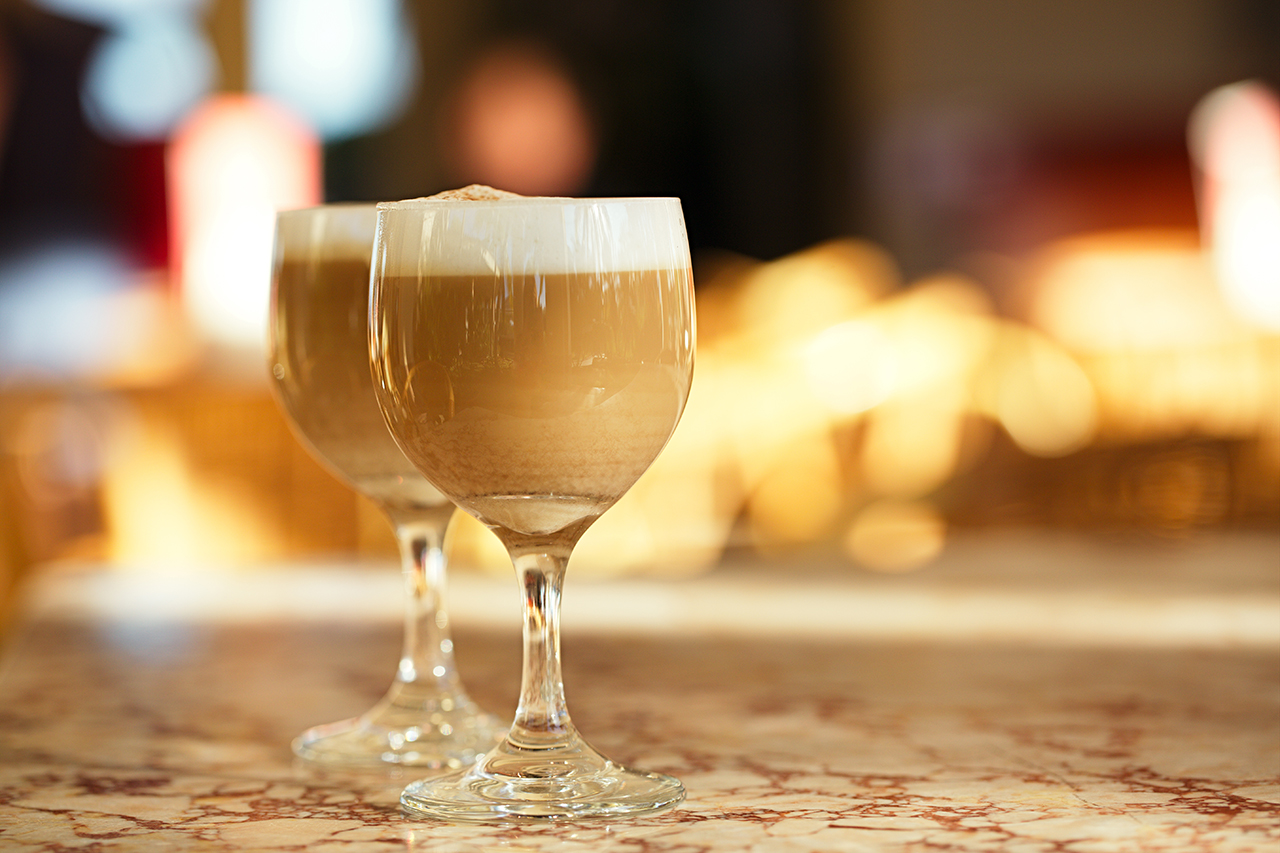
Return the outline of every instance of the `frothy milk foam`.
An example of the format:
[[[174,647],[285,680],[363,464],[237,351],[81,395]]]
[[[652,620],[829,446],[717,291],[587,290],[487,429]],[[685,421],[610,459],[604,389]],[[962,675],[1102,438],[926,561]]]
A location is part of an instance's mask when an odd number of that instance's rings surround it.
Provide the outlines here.
[[[399,251],[379,259],[384,275],[418,274],[428,267],[434,275],[488,274],[498,270],[535,269],[545,273],[573,274],[590,271],[688,268],[690,263],[685,226],[676,199],[581,199],[562,197],[529,197],[477,185],[422,198],[377,204],[380,228],[396,227],[392,224],[421,216],[421,243],[407,240]],[[487,247],[499,244],[504,235],[513,254],[497,258]],[[614,240],[616,234],[636,234],[640,239]],[[671,229],[673,208],[680,227]],[[425,255],[418,249],[429,244],[432,251]],[[653,203],[670,200],[670,206]]]
[[[278,261],[282,252],[287,252],[296,259],[301,259],[300,249],[305,248],[312,258],[344,258],[366,263],[370,258],[376,220],[376,205],[352,203],[282,211],[277,214],[275,252]]]

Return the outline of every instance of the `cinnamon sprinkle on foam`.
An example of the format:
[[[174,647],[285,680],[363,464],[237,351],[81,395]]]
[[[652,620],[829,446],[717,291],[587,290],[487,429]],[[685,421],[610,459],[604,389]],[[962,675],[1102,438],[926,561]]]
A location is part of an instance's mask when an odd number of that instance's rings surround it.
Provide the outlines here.
[[[479,184],[473,184],[462,188],[444,191],[427,197],[423,200],[472,201],[484,201],[521,198],[525,196]]]

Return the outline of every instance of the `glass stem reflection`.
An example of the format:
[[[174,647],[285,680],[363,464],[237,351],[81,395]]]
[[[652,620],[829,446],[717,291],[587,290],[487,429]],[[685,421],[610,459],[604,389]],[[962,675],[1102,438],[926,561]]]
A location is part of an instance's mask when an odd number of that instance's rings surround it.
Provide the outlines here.
[[[514,722],[508,737],[510,744],[522,749],[545,750],[568,746],[576,739],[576,732],[570,719],[565,698],[561,665],[559,624],[561,593],[568,557],[538,551],[512,552],[513,561],[522,592],[524,617],[523,630],[524,646],[521,691]]]
[[[453,659],[453,647],[445,604],[445,559],[443,541],[453,510],[452,504],[439,507],[413,511],[388,511],[399,545],[406,591],[403,642],[396,680],[399,691],[399,703],[423,702],[444,704],[443,710],[450,710],[451,698],[461,690]]]

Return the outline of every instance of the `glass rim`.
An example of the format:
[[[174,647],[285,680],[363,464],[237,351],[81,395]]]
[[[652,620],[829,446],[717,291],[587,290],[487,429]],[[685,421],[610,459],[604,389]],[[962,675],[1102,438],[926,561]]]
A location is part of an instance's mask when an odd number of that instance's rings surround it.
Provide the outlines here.
[[[450,199],[425,197],[392,201],[376,202],[377,210],[413,210],[442,207],[457,208],[473,208],[503,206],[585,206],[611,204],[681,204],[681,198],[674,196],[647,196],[581,197],[559,196],[511,196],[502,198],[464,199],[456,198]]]
[[[324,203],[302,207],[279,209],[275,211],[275,216],[305,215],[333,211],[369,209],[376,209],[378,202],[341,201]]]

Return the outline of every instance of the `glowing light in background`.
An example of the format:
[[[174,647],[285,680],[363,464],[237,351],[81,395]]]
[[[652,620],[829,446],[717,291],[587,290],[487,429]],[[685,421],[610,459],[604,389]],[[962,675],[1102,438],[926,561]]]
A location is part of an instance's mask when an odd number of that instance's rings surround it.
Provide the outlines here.
[[[1272,492],[1280,469],[1280,340],[1234,321],[1214,287],[1204,259],[1186,247],[1194,234],[1154,233],[1084,236],[1050,245],[1019,286],[1028,291],[1037,327],[997,315],[974,283],[958,275],[936,276],[854,302],[837,297],[827,304],[847,306],[807,325],[742,305],[763,274],[786,294],[840,293],[814,284],[812,257],[740,265],[698,296],[699,324],[717,330],[700,342],[698,368],[686,415],[667,449],[634,488],[584,536],[573,569],[590,575],[687,574],[712,568],[729,547],[748,547],[771,555],[824,544],[838,548],[860,567],[901,573],[929,565],[952,535],[942,506],[954,499],[949,486],[980,461],[1001,430],[1026,455],[1045,457],[1165,440],[1238,439],[1248,466],[1232,470],[1204,455],[1159,456],[1118,480],[1104,480],[1091,500],[1130,504],[1148,522],[1174,529],[1226,518],[1236,494]],[[227,429],[182,434],[158,409],[144,423],[120,422],[105,462],[102,495],[111,527],[106,548],[117,556],[213,555],[232,559],[284,555],[289,544],[267,518],[272,497],[290,506],[314,499],[315,483],[280,496],[280,457],[287,433],[272,446],[259,428],[245,429],[236,446],[271,485],[254,492],[234,477],[210,478],[198,451]],[[459,516],[450,538],[457,564],[508,574],[510,562],[492,534],[468,516]],[[326,536],[342,524],[341,506],[309,504]],[[196,390],[188,402],[208,418],[229,406]],[[1122,315],[1091,326],[1087,321],[1109,311]]]
[[[890,357],[892,351],[891,342],[878,327],[864,320],[850,320],[821,331],[804,350],[805,373],[815,393],[836,415],[851,415],[869,410],[887,399],[897,383],[896,365]]]
[[[873,494],[904,498],[923,496],[940,486],[955,472],[960,450],[962,415],[966,401],[961,390],[940,388],[937,393],[906,395],[891,400],[867,413],[865,433],[858,458],[864,487]]]
[[[682,425],[651,471],[582,538],[574,569],[598,576],[637,573],[686,574],[714,567],[727,547],[777,554],[814,545],[839,549],[862,568],[897,573],[925,566],[944,549],[953,512],[958,526],[984,520],[960,506],[989,447],[996,472],[1071,472],[1066,500],[1131,505],[1134,518],[1176,529],[1232,518],[1237,502],[1273,508],[1280,460],[1280,99],[1259,84],[1245,83],[1212,92],[1191,117],[1188,138],[1198,169],[1202,233],[1190,228],[1081,234],[1042,246],[1031,257],[1002,259],[995,290],[952,272],[908,283],[885,248],[857,238],[828,241],[767,263],[733,255],[699,268],[699,364]],[[192,106],[216,81],[210,50],[199,31],[206,0],[43,0],[42,6],[105,28],[82,90],[85,111],[101,132],[125,141],[174,135],[169,164],[177,284],[188,313],[179,319],[158,274],[148,288],[117,254],[99,245],[34,247],[0,274],[0,375],[89,376],[109,387],[146,387],[151,407],[120,408],[95,432],[85,420],[41,410],[12,433],[25,491],[51,505],[82,497],[106,517],[101,546],[109,556],[185,564],[289,555],[282,519],[308,518],[307,545],[338,542],[347,506],[285,468],[286,435],[264,438],[276,416],[250,390],[240,402],[256,415],[238,435],[217,417],[235,403],[187,383],[201,335],[244,353],[259,377],[272,217],[276,210],[320,201],[321,141],[362,133],[393,120],[411,97],[421,70],[403,0],[245,0],[252,97],[220,97]],[[547,46],[521,42],[480,50],[446,100],[444,150],[461,177],[532,193],[574,193],[590,178],[599,142],[589,106],[569,68]],[[451,540],[460,564],[511,571],[505,551],[477,521],[459,514]],[[999,502],[996,521],[1055,517],[1020,505],[1061,498],[1057,481],[977,496]],[[942,156],[946,169],[917,181],[935,207],[966,198],[965,163]],[[198,451],[224,444],[243,454],[239,470]],[[1029,310],[1015,319],[998,314],[991,293]],[[382,518],[369,509],[370,544],[386,541]],[[149,326],[169,329],[164,342],[141,348]],[[187,388],[191,396],[175,407],[171,394]],[[1065,464],[1023,458],[1069,456]]]
[[[1097,435],[1098,411],[1092,383],[1082,367],[1058,344],[1034,331],[1005,325],[997,348],[998,356],[989,366],[987,390],[990,396],[984,409],[994,416],[1021,449],[1033,456],[1050,457],[1063,456],[1085,447]]]
[[[1030,319],[1048,338],[1037,342],[1032,330],[1020,330],[1006,342],[1024,357],[1000,359],[1009,365],[1000,380],[1010,388],[989,411],[1003,411],[1009,425],[1018,422],[1029,401],[1042,398],[1063,414],[1086,411],[1066,405],[1069,394],[1084,400],[1086,383],[1097,402],[1097,431],[1109,439],[1167,438],[1189,434],[1239,438],[1280,427],[1280,406],[1275,406],[1277,372],[1269,362],[1265,332],[1234,313],[1194,232],[1104,232],[1061,241],[1044,248],[1025,284],[1031,302]],[[1026,357],[1027,345],[1040,349],[1059,344],[1075,357],[1076,366],[1063,362],[1059,354]],[[1024,396],[1033,389],[1045,389],[1030,397]],[[1083,369],[1085,380],[1072,376]]]
[[[883,572],[903,572],[918,568],[933,560],[942,552],[946,536],[946,523],[940,512],[927,501],[882,500],[870,504],[859,513],[845,535],[842,543],[846,553],[868,568]]]
[[[592,120],[578,87],[554,55],[540,47],[522,43],[493,46],[476,61],[452,97],[447,110],[445,144],[461,182],[488,184],[524,194],[565,195],[580,189],[589,177],[596,158],[596,138]]]
[[[1029,285],[1034,298],[1030,316],[1034,324],[1071,348],[1082,351],[1148,350],[1227,341],[1240,332],[1239,325],[1226,309],[1206,259],[1191,234],[1160,232],[1134,232],[1092,235],[1054,243],[1043,252]]]
[[[830,534],[844,505],[845,491],[838,454],[824,423],[820,421],[810,425],[808,434],[800,434],[788,445],[776,464],[763,471],[747,498],[747,512],[752,521],[752,544],[764,551],[820,540]]]
[[[117,309],[116,295],[129,281],[126,264],[118,251],[100,245],[76,243],[55,243],[30,249],[0,266],[5,286],[0,289],[0,374],[22,374],[43,379],[96,376],[101,369],[114,363],[117,356],[141,330],[130,325]]]
[[[169,165],[175,251],[184,303],[195,326],[217,343],[256,350],[262,345],[266,316],[275,211],[318,204],[321,197],[321,158],[318,140],[308,128],[271,103],[254,97],[226,95],[207,100],[176,133],[170,150]]]
[[[1188,143],[1201,174],[1202,225],[1226,299],[1244,320],[1272,331],[1280,331],[1280,101],[1273,92],[1259,83],[1247,82],[1217,89],[1202,101],[1191,116]]]
[[[174,424],[137,412],[120,412],[112,426],[113,438],[105,459],[104,498],[111,534],[109,557],[125,564],[143,567],[153,561],[172,570],[175,565],[202,572],[211,562],[243,560],[257,553],[281,550],[279,530],[270,522],[251,490],[231,479],[210,478],[194,466],[188,440]]]
[[[849,319],[900,284],[900,277],[895,264],[883,250],[867,242],[846,239],[829,241],[765,264],[759,264],[745,270],[734,320],[739,327],[759,338],[762,346],[784,346],[795,343],[807,344],[814,335],[839,322]]]
[[[897,377],[895,390],[900,395],[930,394],[940,389],[962,387],[974,365],[984,357],[992,334],[992,306],[978,284],[960,275],[937,275],[920,281],[893,299],[886,300],[868,315],[877,319],[892,340]]]
[[[151,140],[164,138],[190,109],[212,89],[216,75],[216,58],[189,9],[161,8],[122,18],[97,47],[86,71],[82,99],[87,120],[105,137],[123,140]]]
[[[396,119],[411,100],[421,70],[412,28],[400,0],[252,0],[248,6],[250,83],[254,90],[282,103],[308,121],[326,141],[368,133]]]

